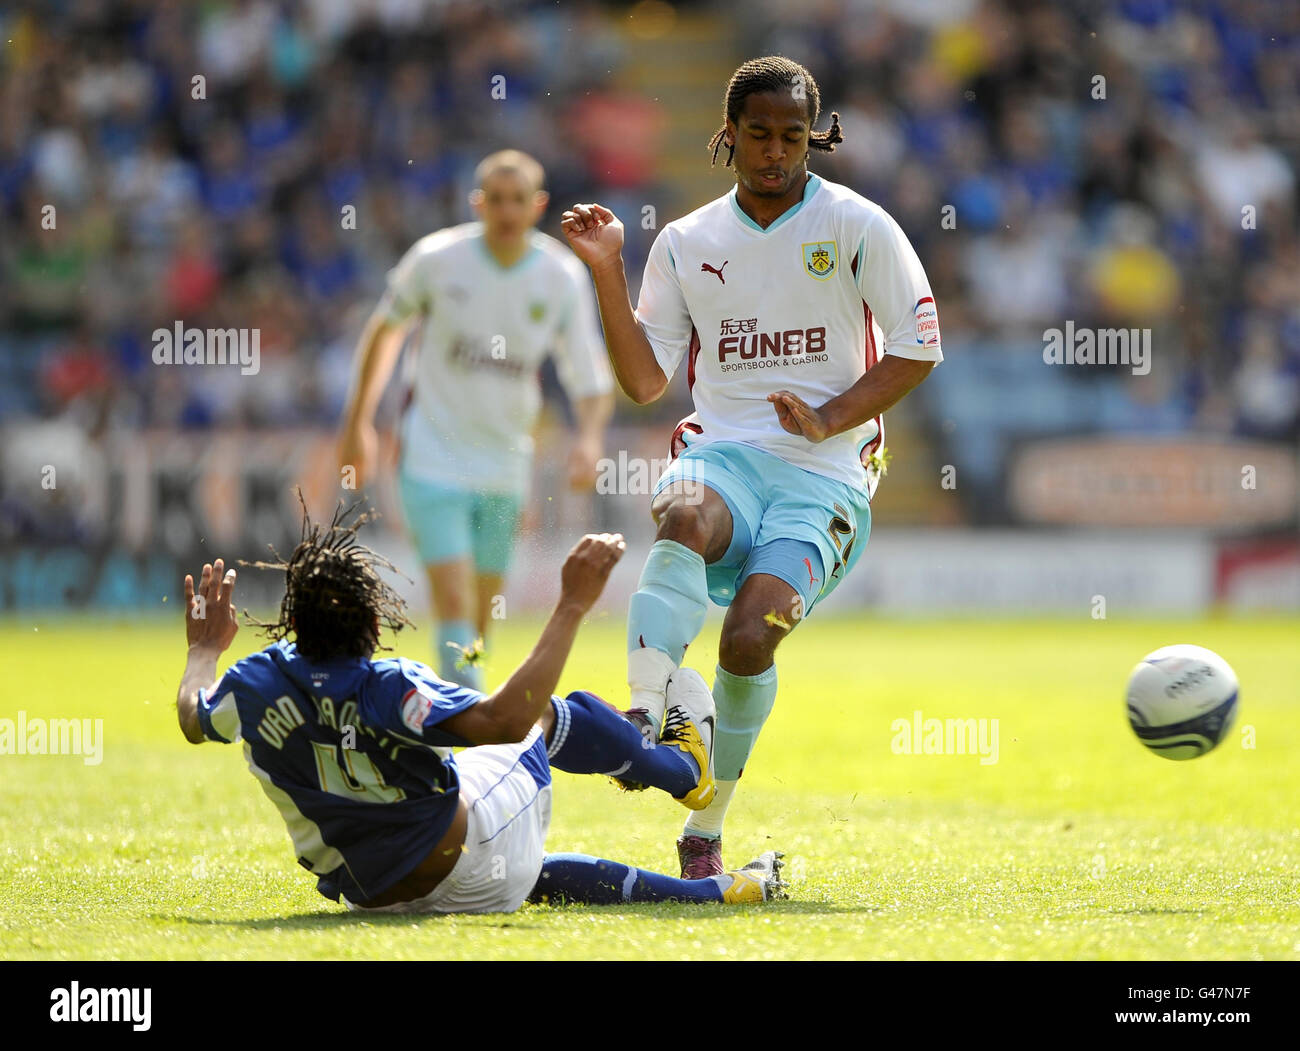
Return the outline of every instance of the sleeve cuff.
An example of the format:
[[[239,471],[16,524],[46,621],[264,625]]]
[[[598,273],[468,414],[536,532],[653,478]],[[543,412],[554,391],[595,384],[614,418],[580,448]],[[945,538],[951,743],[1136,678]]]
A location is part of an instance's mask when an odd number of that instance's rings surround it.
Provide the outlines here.
[[[937,364],[943,361],[943,356],[941,346],[918,346],[900,342],[886,345],[884,353],[891,356],[913,360],[933,362]]]
[[[680,353],[675,353],[662,345],[646,333],[646,338],[650,345],[656,361],[664,375],[666,380],[671,381],[678,365],[687,352],[683,349]],[[644,333],[644,326],[641,327]]]
[[[388,323],[399,324],[412,316],[417,311],[414,307],[407,304],[390,290],[385,293],[381,306],[382,314]]]
[[[211,705],[207,688],[201,688],[198,693],[197,715],[201,730],[205,737],[214,742],[232,744],[240,738],[238,715],[234,693],[228,690],[216,705]]]

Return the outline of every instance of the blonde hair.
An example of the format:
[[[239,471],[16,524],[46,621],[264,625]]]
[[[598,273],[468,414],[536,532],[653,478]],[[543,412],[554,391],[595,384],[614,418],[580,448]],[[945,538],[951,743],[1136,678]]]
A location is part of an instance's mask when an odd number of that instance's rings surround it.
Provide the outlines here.
[[[474,177],[475,187],[481,190],[488,177],[501,172],[511,172],[519,174],[531,185],[534,191],[541,191],[544,184],[544,170],[541,164],[531,156],[517,149],[505,149],[488,155],[476,167]]]

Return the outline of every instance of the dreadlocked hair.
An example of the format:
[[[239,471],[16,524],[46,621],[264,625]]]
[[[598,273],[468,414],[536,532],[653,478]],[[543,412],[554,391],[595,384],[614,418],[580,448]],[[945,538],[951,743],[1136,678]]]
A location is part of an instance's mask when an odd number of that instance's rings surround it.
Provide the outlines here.
[[[271,547],[277,561],[242,563],[259,569],[284,570],[287,582],[277,621],[265,622],[249,619],[277,642],[293,632],[299,653],[311,660],[369,656],[378,646],[377,625],[395,632],[410,624],[402,598],[378,575],[381,568],[399,572],[387,559],[361,544],[356,536],[361,526],[379,516],[372,511],[357,513],[361,500],[346,507],[340,502],[328,527],[312,522],[299,489],[299,501],[303,509],[302,537],[287,562]]]
[[[820,117],[820,92],[814,77],[803,65],[782,56],[767,56],[746,61],[733,74],[728,84],[724,100],[724,123],[709,140],[708,147],[713,151],[711,164],[715,163],[726,136],[726,121],[737,122],[747,97],[752,94],[793,90],[800,86],[808,104],[810,129]],[[829,153],[843,140],[838,112],[831,112],[831,127],[823,132],[809,131],[809,148]],[[734,154],[734,143],[729,146],[724,165],[730,168]]]

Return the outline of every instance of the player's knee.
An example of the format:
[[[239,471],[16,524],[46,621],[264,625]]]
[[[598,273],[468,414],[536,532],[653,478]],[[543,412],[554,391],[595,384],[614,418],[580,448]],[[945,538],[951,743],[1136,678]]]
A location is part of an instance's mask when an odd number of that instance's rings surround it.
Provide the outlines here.
[[[441,621],[456,620],[472,620],[475,612],[472,593],[465,580],[452,574],[431,572],[429,577],[432,602],[435,614]]]
[[[671,540],[702,554],[710,544],[713,526],[708,516],[700,506],[696,506],[679,499],[670,502],[658,519],[657,540]]]
[[[772,665],[776,647],[786,632],[760,618],[747,618],[723,629],[719,644],[719,663],[726,670],[734,675],[748,676],[760,674]]]
[[[454,593],[439,595],[434,603],[436,615],[440,621],[469,621],[473,619],[474,611],[467,597]]]

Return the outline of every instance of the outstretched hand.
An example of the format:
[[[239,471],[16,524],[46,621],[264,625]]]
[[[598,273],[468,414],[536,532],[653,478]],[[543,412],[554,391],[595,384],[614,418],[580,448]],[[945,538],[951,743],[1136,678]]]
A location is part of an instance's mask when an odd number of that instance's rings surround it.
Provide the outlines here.
[[[184,585],[187,645],[192,649],[197,648],[213,650],[217,653],[224,652],[231,644],[238,630],[238,624],[232,600],[236,581],[236,571],[232,568],[225,571],[223,559],[217,558],[213,564],[204,564],[197,593],[192,575],[185,575]]]
[[[563,213],[561,227],[573,251],[585,264],[594,269],[619,258],[624,241],[624,226],[611,210],[598,204],[587,204],[577,204]]]

